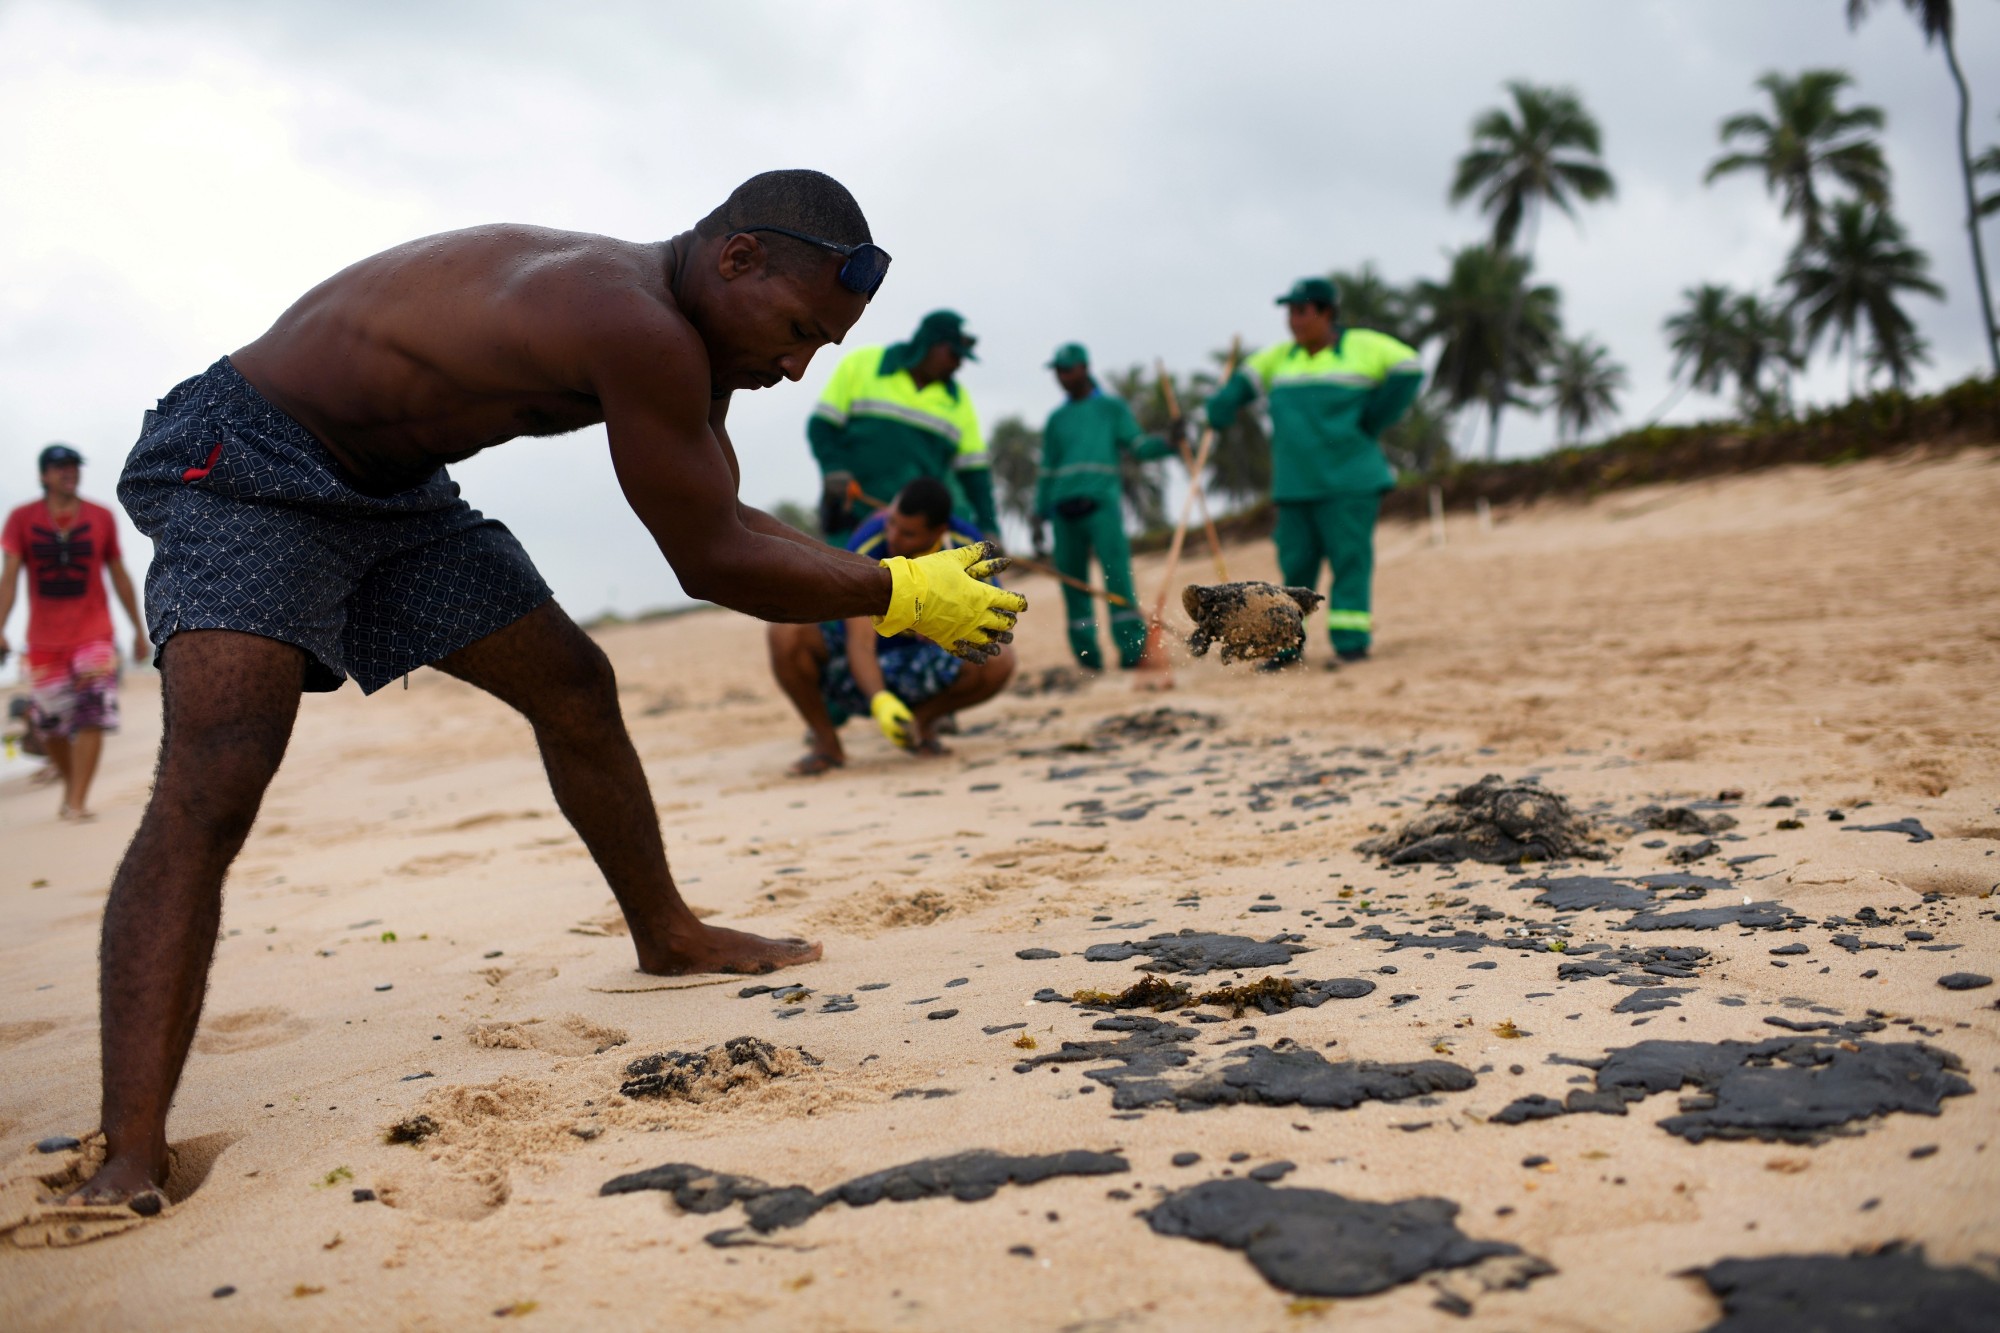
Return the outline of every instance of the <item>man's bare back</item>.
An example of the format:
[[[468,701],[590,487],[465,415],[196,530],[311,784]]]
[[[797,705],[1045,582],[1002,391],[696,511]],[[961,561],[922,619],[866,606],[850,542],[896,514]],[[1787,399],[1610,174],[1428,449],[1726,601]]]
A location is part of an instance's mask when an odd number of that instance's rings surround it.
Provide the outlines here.
[[[676,258],[690,250],[691,233],[674,242],[647,244],[518,225],[491,225],[414,240],[356,263],[305,293],[263,336],[231,355],[234,365],[259,391],[316,435],[365,489],[385,493],[415,484],[439,467],[515,437],[558,435],[605,420],[583,349],[597,336],[633,340],[663,366],[676,360],[706,369],[706,350],[678,307],[672,287]]]

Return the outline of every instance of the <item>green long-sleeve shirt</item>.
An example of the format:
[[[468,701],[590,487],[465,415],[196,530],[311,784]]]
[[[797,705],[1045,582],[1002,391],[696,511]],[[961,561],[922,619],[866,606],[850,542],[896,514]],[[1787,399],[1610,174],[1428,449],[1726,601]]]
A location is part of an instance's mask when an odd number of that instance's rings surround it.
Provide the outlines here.
[[[1330,346],[1310,354],[1293,341],[1283,342],[1254,354],[1207,403],[1208,421],[1220,429],[1232,424],[1239,410],[1262,393],[1267,397],[1272,425],[1273,499],[1280,502],[1321,500],[1342,494],[1382,492],[1394,486],[1394,474],[1379,446],[1379,436],[1409,409],[1422,383],[1422,369],[1415,350],[1392,337],[1366,329],[1341,329]]]
[[[884,347],[858,348],[842,360],[818,401],[807,427],[808,441],[823,474],[846,470],[855,477],[864,493],[887,503],[909,482],[923,475],[944,481],[953,494],[956,508],[965,510],[983,531],[998,532],[988,455],[970,396],[954,381],[934,382],[919,390],[906,369],[883,372]]]
[[[1171,455],[1175,451],[1163,438],[1142,433],[1127,403],[1100,390],[1081,400],[1066,401],[1050,415],[1044,427],[1040,468],[1036,494],[1036,513],[1045,518],[1053,516],[1055,506],[1067,500],[1089,498],[1103,505],[1115,505],[1122,499],[1120,452],[1126,452],[1143,462]]]

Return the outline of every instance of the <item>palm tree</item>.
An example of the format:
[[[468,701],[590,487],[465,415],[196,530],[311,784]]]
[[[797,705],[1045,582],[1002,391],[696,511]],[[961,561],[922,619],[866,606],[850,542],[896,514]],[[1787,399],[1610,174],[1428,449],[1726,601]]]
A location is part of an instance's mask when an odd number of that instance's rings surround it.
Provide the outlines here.
[[[1572,89],[1538,86],[1517,79],[1506,84],[1514,104],[1512,115],[1504,106],[1481,112],[1472,125],[1473,145],[1458,161],[1448,198],[1456,205],[1477,193],[1480,210],[1492,217],[1494,250],[1509,253],[1525,226],[1524,256],[1532,257],[1543,203],[1552,203],[1576,220],[1576,202],[1608,199],[1615,194],[1615,180],[1602,164],[1601,131]],[[1496,456],[1500,417],[1506,402],[1504,377],[1490,385],[1495,395],[1490,401],[1489,460]],[[1501,359],[1523,312],[1511,307],[1500,327]]]
[[[1399,471],[1428,475],[1441,471],[1453,461],[1450,437],[1452,418],[1436,393],[1427,392],[1393,425],[1383,433],[1381,444],[1385,454]]]
[[[988,449],[1001,512],[1027,523],[1034,521],[1036,483],[1040,464],[1041,435],[1018,416],[1010,415],[996,422],[988,438]]]
[[[1268,495],[1272,478],[1270,444],[1258,412],[1241,411],[1231,426],[1217,432],[1208,464],[1206,484],[1210,495],[1220,495],[1241,506]],[[1186,405],[1212,396],[1221,387],[1221,373],[1235,354],[1227,349],[1210,354],[1217,370],[1192,372],[1185,382],[1181,400]]]
[[[1141,463],[1128,453],[1120,452],[1119,457],[1121,489],[1127,506],[1140,531],[1149,531],[1168,524],[1165,486],[1158,470]],[[1151,431],[1164,430],[1167,421],[1166,398],[1157,379],[1149,382],[1144,367],[1135,365],[1122,372],[1111,372],[1106,377],[1106,386],[1129,404],[1142,428]]]
[[[1976,175],[1982,177],[1991,176],[2000,178],[2000,144],[1989,146],[1972,164]],[[1976,215],[1982,219],[2000,212],[2000,188],[1976,201]]]
[[[1800,364],[1793,321],[1787,305],[1776,298],[1763,299],[1752,293],[1738,293],[1715,283],[1684,290],[1685,307],[1663,322],[1673,356],[1672,373],[1677,380],[1687,377],[1651,419],[1658,420],[1688,388],[1719,395],[1732,378],[1736,383],[1739,408],[1747,416],[1780,415],[1789,409],[1789,376]]]
[[[1846,347],[1850,358],[1850,377],[1862,351],[1864,325],[1871,361],[1880,363],[1900,386],[1911,373],[1914,325],[1897,298],[1908,291],[1942,299],[1943,291],[1927,275],[1929,257],[1908,242],[1904,230],[1887,209],[1850,199],[1833,205],[1830,228],[1800,247],[1781,279],[1791,290],[1791,307],[1802,319],[1806,351],[1814,350],[1823,336],[1830,336],[1830,350],[1836,354]]]
[[[1936,42],[1942,47],[1959,99],[1957,142],[1967,211],[1966,220],[1988,349],[1996,375],[2000,375],[2000,334],[1996,329],[1979,223],[1986,210],[1976,196],[1974,178],[1981,166],[1972,158],[1970,140],[1970,92],[1956,54],[1954,35],[1954,12],[1952,0],[1903,0],[1904,6],[1919,23],[1927,45]],[[1876,0],[1848,0],[1847,13],[1851,30],[1869,14]],[[1999,156],[1993,149],[1980,161]],[[2000,169],[2000,160],[1995,160],[1994,169]]]
[[[1375,330],[1407,343],[1413,342],[1416,314],[1409,291],[1385,279],[1371,261],[1352,271],[1336,270],[1329,275],[1340,294],[1339,312],[1342,325]]]
[[[1499,251],[1487,245],[1468,245],[1450,256],[1450,273],[1443,283],[1421,279],[1412,291],[1424,314],[1415,331],[1420,341],[1437,337],[1441,345],[1433,377],[1434,387],[1449,410],[1456,411],[1473,402],[1484,402],[1490,418],[1489,459],[1497,452],[1498,415],[1505,404],[1533,405],[1520,391],[1537,386],[1560,331],[1560,294],[1551,286],[1528,286],[1532,265],[1527,256]]]
[[[1761,298],[1751,292],[1732,298],[1727,317],[1730,336],[1730,369],[1737,381],[1739,410],[1749,418],[1782,416],[1790,412],[1790,376],[1803,367],[1803,357],[1799,349],[1795,322],[1788,304],[1776,296]],[[1772,378],[1768,386],[1765,381],[1767,372]]]
[[[1733,292],[1719,284],[1705,284],[1683,290],[1686,308],[1668,317],[1663,324],[1674,358],[1670,374],[1677,380],[1688,371],[1687,387],[1718,395],[1733,367],[1735,355],[1735,330],[1732,315]]]
[[[1869,134],[1885,127],[1885,114],[1875,105],[1839,106],[1840,94],[1853,83],[1851,76],[1840,70],[1806,70],[1794,79],[1770,71],[1755,83],[1771,97],[1771,116],[1747,111],[1724,120],[1718,135],[1726,148],[1740,140],[1750,146],[1719,156],[1707,169],[1705,182],[1743,170],[1761,171],[1768,191],[1780,198],[1782,216],[1800,218],[1803,244],[1818,236],[1826,206],[1821,193],[1821,178],[1828,175],[1865,201],[1879,205],[1887,203],[1890,174],[1879,144]]]
[[[1616,417],[1618,396],[1628,386],[1627,368],[1611,359],[1608,347],[1587,336],[1572,340],[1564,339],[1557,342],[1548,367],[1549,404],[1555,411],[1559,440],[1579,440],[1586,431]]]

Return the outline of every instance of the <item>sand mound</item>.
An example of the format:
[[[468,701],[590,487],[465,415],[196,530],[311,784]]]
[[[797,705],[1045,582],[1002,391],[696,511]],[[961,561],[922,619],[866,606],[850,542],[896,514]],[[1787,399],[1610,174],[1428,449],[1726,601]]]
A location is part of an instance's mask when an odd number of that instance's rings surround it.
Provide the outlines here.
[[[469,1029],[468,1038],[472,1046],[489,1049],[538,1050],[558,1055],[573,1056],[600,1054],[627,1041],[629,1036],[624,1030],[595,1024],[580,1015],[568,1013],[549,1022],[539,1018],[478,1024]]]

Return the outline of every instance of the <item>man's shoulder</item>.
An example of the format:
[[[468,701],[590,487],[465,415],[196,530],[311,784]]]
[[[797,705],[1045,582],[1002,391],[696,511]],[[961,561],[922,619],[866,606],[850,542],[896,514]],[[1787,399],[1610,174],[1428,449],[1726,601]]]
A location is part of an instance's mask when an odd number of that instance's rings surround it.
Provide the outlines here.
[[[15,506],[8,511],[5,520],[7,526],[32,521],[38,512],[46,513],[46,504],[45,500],[35,499]]]
[[[116,513],[111,507],[86,499],[79,498],[80,516],[95,523],[116,523]]]
[[[1358,355],[1383,361],[1385,367],[1417,356],[1415,349],[1390,334],[1362,327],[1350,327],[1345,332],[1346,343],[1342,347],[1342,353],[1350,358]]]

